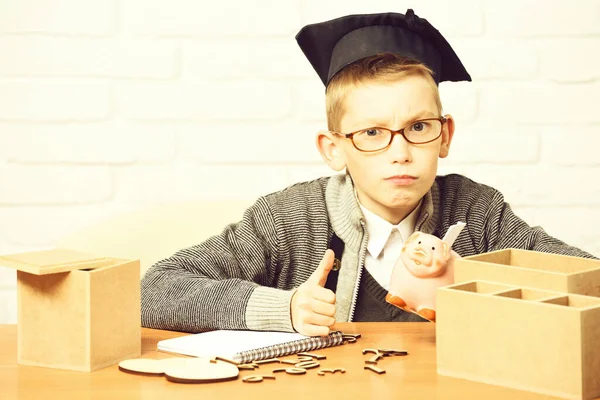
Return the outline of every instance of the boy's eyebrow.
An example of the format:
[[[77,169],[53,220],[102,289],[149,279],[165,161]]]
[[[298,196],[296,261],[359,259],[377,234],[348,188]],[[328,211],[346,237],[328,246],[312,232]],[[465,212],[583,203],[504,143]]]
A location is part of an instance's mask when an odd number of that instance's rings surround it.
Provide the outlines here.
[[[432,112],[428,110],[424,110],[416,114],[411,120],[426,118],[436,118],[440,116],[436,113]]]
[[[413,121],[426,118],[436,118],[438,117],[437,113],[432,112],[427,110],[424,110],[414,114],[408,118],[405,118],[406,124],[410,124]],[[360,122],[361,126],[365,125],[369,125],[370,128],[375,126],[382,127],[387,127],[388,121],[383,120],[385,119],[375,118],[372,119],[368,118]]]

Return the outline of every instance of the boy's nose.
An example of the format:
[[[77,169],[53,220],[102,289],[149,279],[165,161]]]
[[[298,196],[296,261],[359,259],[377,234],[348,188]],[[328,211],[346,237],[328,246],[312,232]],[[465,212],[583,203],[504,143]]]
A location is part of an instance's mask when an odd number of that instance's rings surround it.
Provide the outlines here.
[[[402,163],[411,162],[412,158],[410,149],[411,145],[401,134],[396,133],[393,138],[388,149],[388,152],[391,153],[394,162],[398,162]]]

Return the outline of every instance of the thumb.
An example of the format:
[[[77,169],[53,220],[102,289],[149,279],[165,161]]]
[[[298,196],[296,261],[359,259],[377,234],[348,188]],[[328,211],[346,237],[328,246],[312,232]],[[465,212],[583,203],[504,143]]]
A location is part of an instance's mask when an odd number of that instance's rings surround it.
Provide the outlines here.
[[[324,287],[326,283],[328,275],[331,270],[333,266],[334,260],[334,253],[332,249],[328,249],[325,253],[319,265],[315,271],[311,275],[308,280],[309,281]]]

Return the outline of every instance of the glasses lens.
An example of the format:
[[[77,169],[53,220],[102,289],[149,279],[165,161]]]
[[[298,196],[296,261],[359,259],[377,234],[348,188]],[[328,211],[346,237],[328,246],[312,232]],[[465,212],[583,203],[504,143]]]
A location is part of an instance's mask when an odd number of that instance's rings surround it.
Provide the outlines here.
[[[437,138],[441,132],[442,124],[439,120],[432,119],[430,120],[423,120],[415,122],[409,126],[404,129],[404,134],[408,141],[415,143],[422,143],[430,141]]]
[[[371,151],[378,150],[384,148],[389,144],[390,140],[391,132],[388,130],[380,128],[371,128],[359,132],[353,135],[353,139],[355,146],[361,150],[366,151]]]

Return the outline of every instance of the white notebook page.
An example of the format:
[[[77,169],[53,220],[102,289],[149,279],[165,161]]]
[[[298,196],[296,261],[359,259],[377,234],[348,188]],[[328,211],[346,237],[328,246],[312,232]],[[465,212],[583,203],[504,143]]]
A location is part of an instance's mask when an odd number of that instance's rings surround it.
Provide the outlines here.
[[[307,338],[308,337],[297,333],[262,331],[226,330],[218,330],[189,335],[176,338],[163,340],[158,342],[158,350],[198,357],[211,357],[218,356],[229,359],[234,360],[237,354],[241,352]]]

